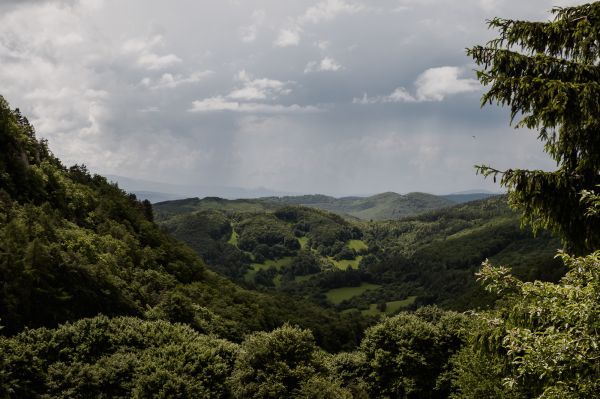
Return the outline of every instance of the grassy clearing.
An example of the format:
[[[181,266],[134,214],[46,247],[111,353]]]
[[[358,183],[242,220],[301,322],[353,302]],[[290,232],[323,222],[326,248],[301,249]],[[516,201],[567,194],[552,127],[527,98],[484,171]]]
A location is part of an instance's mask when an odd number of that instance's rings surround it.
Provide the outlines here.
[[[368,248],[367,244],[364,241],[360,240],[350,240],[347,245],[350,249],[354,249],[356,251],[367,250]]]
[[[265,270],[270,268],[273,267],[279,270],[288,265],[292,262],[294,258],[292,257],[285,257],[280,259],[274,260],[268,259],[263,263],[253,263],[252,266],[254,270]]]
[[[351,260],[342,260],[338,261],[336,260],[332,257],[328,257],[328,260],[332,262],[336,268],[343,270],[347,270],[349,266],[353,269],[358,269],[361,260],[362,260],[363,256],[357,256],[355,259]]]
[[[338,304],[345,300],[349,299],[353,297],[361,294],[368,290],[376,289],[380,287],[379,285],[367,283],[363,283],[359,286],[355,287],[346,287],[329,290],[326,294],[327,299],[334,304]]]
[[[299,237],[298,240],[300,244],[302,249],[305,249],[307,247],[308,243],[308,237],[304,236],[303,237]]]
[[[414,303],[417,298],[417,296],[410,296],[403,300],[387,302],[386,311],[387,314],[392,314],[397,312],[402,309],[406,308],[410,306]]]
[[[238,234],[237,234],[234,229],[230,238],[228,241],[229,244],[236,246],[238,245]]]
[[[274,260],[269,259],[262,263],[253,263],[249,269],[244,276],[245,281],[253,281],[256,274],[259,270],[266,270],[273,267],[279,270],[288,265],[293,261],[293,257],[285,257],[280,259]]]
[[[391,315],[396,313],[401,310],[406,308],[413,304],[417,297],[415,296],[410,296],[403,300],[396,301],[386,302],[386,308],[384,312],[382,312],[377,308],[377,304],[370,304],[369,309],[361,311],[364,316],[376,316],[384,313],[387,315]]]

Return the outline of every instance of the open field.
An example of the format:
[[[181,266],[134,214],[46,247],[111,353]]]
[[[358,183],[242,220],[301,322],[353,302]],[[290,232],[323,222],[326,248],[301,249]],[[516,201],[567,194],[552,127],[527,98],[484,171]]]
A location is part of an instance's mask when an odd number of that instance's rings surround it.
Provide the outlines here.
[[[383,313],[387,315],[391,315],[396,313],[401,310],[406,308],[414,303],[417,297],[415,296],[410,296],[403,300],[386,302],[386,307],[384,312],[382,312],[377,308],[377,304],[371,304],[368,310],[362,310],[362,314],[366,316],[375,316]]]
[[[353,269],[358,269],[361,260],[362,260],[363,256],[357,256],[355,259],[351,260],[341,260],[337,261],[332,257],[328,257],[328,260],[332,262],[336,268],[340,269],[341,270],[347,270],[348,267],[351,267]]]
[[[229,244],[236,246],[238,245],[238,234],[237,234],[234,229],[230,238],[228,241]]]
[[[359,286],[355,287],[345,287],[329,290],[326,294],[327,299],[334,304],[338,304],[345,300],[349,299],[353,297],[361,294],[368,290],[376,289],[380,287],[379,285],[367,283],[363,283]]]
[[[356,251],[367,250],[368,248],[367,244],[364,241],[360,240],[349,240],[348,244],[347,244],[350,249],[354,249]]]
[[[307,247],[308,241],[308,237],[304,236],[305,237],[299,237],[298,240],[300,244],[302,249],[305,249]]]
[[[244,276],[244,279],[248,281],[253,281],[256,274],[259,270],[266,270],[273,267],[279,270],[288,265],[293,261],[293,257],[285,257],[280,259],[274,260],[269,259],[262,263],[253,263],[251,267]]]

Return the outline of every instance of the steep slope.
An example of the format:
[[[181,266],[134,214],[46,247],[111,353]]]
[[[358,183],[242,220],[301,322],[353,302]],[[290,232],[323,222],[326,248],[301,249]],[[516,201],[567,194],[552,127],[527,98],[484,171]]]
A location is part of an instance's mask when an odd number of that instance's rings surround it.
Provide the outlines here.
[[[360,320],[350,321],[307,302],[295,301],[283,294],[267,294],[245,290],[210,271],[192,250],[159,229],[153,221],[153,213],[149,201],[140,202],[100,176],[90,174],[84,166],[65,167],[49,152],[45,142],[36,139],[34,129],[18,111],[12,111],[0,96],[0,262],[0,316],[3,334],[12,334],[26,327],[52,326],[101,313],[110,316],[125,315],[187,323],[201,332],[209,332],[238,341],[249,331],[270,330],[287,321],[312,328],[320,344],[334,349],[354,344],[364,326]]]

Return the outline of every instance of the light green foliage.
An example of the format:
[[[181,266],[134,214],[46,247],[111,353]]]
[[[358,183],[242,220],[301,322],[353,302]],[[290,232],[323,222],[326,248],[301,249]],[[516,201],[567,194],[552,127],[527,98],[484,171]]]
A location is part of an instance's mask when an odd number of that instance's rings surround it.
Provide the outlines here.
[[[600,215],[586,215],[586,205],[582,201],[582,192],[594,189],[600,182],[600,140],[597,132],[600,125],[600,92],[598,64],[600,53],[596,44],[600,22],[600,1],[584,5],[553,9],[554,21],[536,22],[495,18],[489,22],[490,28],[498,30],[498,37],[483,46],[475,46],[467,52],[482,69],[478,72],[479,80],[489,88],[481,102],[510,106],[511,119],[520,118],[516,125],[538,130],[544,149],[558,165],[557,170],[552,172],[512,169],[501,171],[485,166],[478,167],[483,175],[501,176],[501,184],[508,188],[511,204],[522,211],[524,221],[535,229],[546,228],[558,234],[569,249],[581,255],[600,248]]]
[[[327,299],[331,302],[335,304],[339,304],[343,301],[359,295],[369,290],[373,290],[379,288],[379,285],[372,284],[368,283],[363,283],[359,286],[355,287],[346,287],[329,290],[326,294]]]
[[[298,240],[300,244],[302,249],[303,249],[307,248],[309,239],[307,239],[309,238],[305,236],[303,237],[299,237]]]
[[[508,268],[484,265],[480,277],[489,289],[507,295],[507,305],[496,313],[483,314],[482,319],[487,325],[478,339],[489,341],[497,351],[505,353],[508,364],[503,375],[497,376],[496,385],[504,385],[507,391],[521,393],[521,397],[552,398],[572,398],[593,397],[600,389],[600,372],[598,360],[600,356],[600,338],[598,327],[600,316],[600,251],[578,259],[562,253],[563,260],[569,269],[567,274],[559,283],[539,282],[522,282],[511,276]],[[458,384],[464,384],[468,393],[472,389],[468,381],[463,380]],[[468,376],[473,372],[465,367],[460,371]],[[487,348],[481,348],[485,355]]]
[[[238,245],[238,241],[239,237],[237,233],[237,232],[234,231],[236,230],[232,230],[231,236],[229,240],[228,241],[229,244],[236,246]]]

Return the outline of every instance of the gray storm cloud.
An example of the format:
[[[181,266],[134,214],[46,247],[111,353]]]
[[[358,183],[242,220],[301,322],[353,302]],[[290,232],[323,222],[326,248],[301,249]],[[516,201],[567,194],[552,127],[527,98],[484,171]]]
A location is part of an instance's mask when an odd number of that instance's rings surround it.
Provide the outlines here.
[[[573,1],[443,0],[321,0],[282,2],[277,0],[209,1],[176,0],[171,2],[140,0],[121,2],[105,0],[33,1],[3,1],[0,5],[0,93],[32,119],[40,136],[47,137],[54,152],[67,163],[85,163],[95,172],[183,184],[265,187],[288,192],[318,192],[335,195],[414,190],[442,193],[475,188],[498,189],[474,174],[473,164],[488,163],[504,167],[552,168],[532,133],[509,128],[507,110],[478,107],[482,89],[477,82],[464,49],[492,37],[484,22],[493,15],[543,20],[554,5],[571,5]]]

